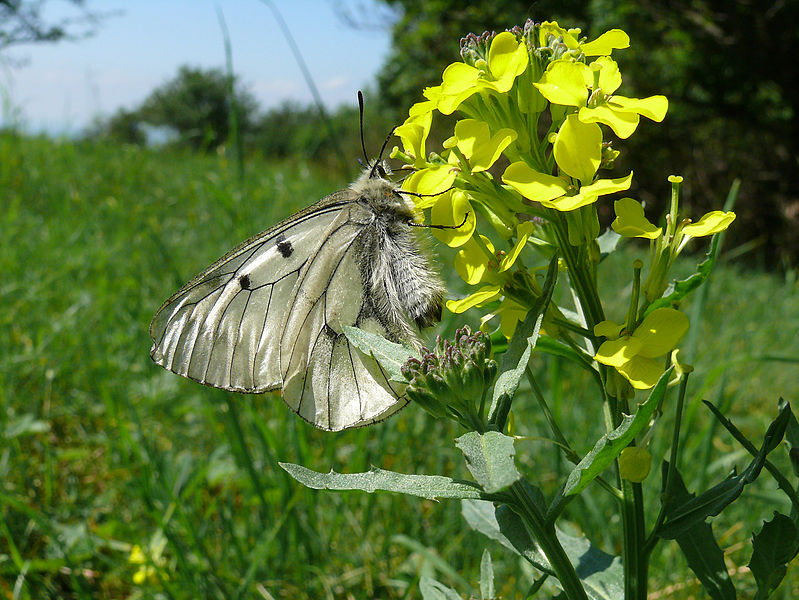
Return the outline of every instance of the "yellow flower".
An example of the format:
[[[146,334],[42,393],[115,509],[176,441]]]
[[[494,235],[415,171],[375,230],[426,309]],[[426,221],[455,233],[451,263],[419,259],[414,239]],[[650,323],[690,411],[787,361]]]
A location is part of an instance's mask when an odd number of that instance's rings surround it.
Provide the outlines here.
[[[542,173],[534,169],[522,161],[518,161],[509,165],[502,177],[503,181],[515,189],[526,198],[532,201],[538,202],[547,207],[562,211],[570,211],[593,203],[601,196],[629,189],[632,178],[632,173],[625,177],[614,179],[600,179],[591,184],[581,186],[579,192],[563,178]]]
[[[596,325],[594,329],[595,335],[608,338],[598,349],[594,358],[598,362],[615,368],[637,389],[648,389],[654,386],[664,371],[664,360],[654,360],[665,355],[675,348],[689,328],[689,321],[683,312],[670,308],[662,308],[652,311],[632,333],[623,334],[623,326],[609,321],[604,321]]]
[[[662,94],[642,99],[630,98],[613,94],[621,84],[622,79],[616,62],[606,56],[601,56],[589,65],[569,59],[560,59],[550,63],[541,80],[534,84],[545,98],[554,104],[579,107],[579,120],[585,123],[602,123],[607,125],[621,138],[628,138],[636,129],[641,115],[658,122],[662,121],[668,109],[668,101]]]
[[[559,26],[557,22],[544,21],[539,28],[539,46],[548,46],[548,37],[562,38],[563,42],[570,51],[578,49],[587,56],[608,55],[615,49],[621,49],[629,47],[629,37],[622,29],[613,29],[600,35],[595,41],[579,43],[579,38],[581,31],[578,27],[567,30]]]
[[[691,237],[699,237],[711,235],[726,230],[736,217],[735,212],[711,211],[703,216],[698,222],[686,225],[681,230],[682,234]]]
[[[638,202],[631,198],[622,198],[614,203],[616,217],[611,226],[614,231],[625,237],[640,237],[650,239],[656,239],[662,235],[662,229],[656,226],[647,220],[645,216],[643,206]]]
[[[444,148],[450,148],[457,147],[460,152],[468,161],[469,170],[473,173],[487,170],[493,165],[505,149],[516,139],[518,134],[510,128],[499,129],[492,137],[488,123],[474,119],[463,119],[456,123],[453,136],[444,142]]]
[[[402,125],[396,128],[393,133],[401,139],[405,153],[414,159],[413,165],[417,168],[423,168],[426,164],[426,152],[425,148],[426,140],[430,130],[432,122],[432,102],[423,102],[413,105],[409,112],[409,116]]]
[[[442,114],[451,114],[464,101],[481,90],[492,90],[502,94],[509,91],[516,77],[526,70],[529,59],[525,44],[517,41],[515,36],[509,32],[503,32],[494,37],[489,48],[488,61],[478,61],[475,66],[460,62],[451,64],[444,70],[441,85],[426,89],[424,93],[425,97],[435,102],[438,109]]]

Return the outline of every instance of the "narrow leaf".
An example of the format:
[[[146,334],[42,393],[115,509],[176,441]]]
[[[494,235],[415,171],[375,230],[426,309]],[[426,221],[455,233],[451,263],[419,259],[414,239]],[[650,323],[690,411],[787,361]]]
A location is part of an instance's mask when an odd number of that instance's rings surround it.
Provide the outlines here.
[[[493,600],[495,596],[494,583],[494,574],[491,556],[487,548],[482,552],[481,565],[480,590],[482,600]]]
[[[482,435],[473,431],[461,436],[455,440],[455,444],[463,453],[466,459],[468,469],[483,489],[488,493],[495,493],[508,487],[520,478],[513,459],[515,452],[513,438],[504,435],[495,431],[489,431]]]
[[[651,417],[664,395],[672,370],[668,369],[660,378],[645,402],[640,405],[634,415],[625,415],[621,424],[614,430],[602,436],[596,443],[593,448],[570,473],[562,491],[563,496],[569,496],[580,492],[609,466],[639,433],[649,424]]]
[[[409,358],[419,356],[414,350],[407,346],[389,341],[380,335],[362,330],[355,327],[343,326],[343,331],[349,342],[362,352],[373,357],[383,368],[391,381],[407,384],[407,380],[401,372],[401,368]]]
[[[767,455],[779,444],[783,437],[791,414],[790,405],[786,403],[775,420],[770,425],[765,435],[760,450],[747,467],[738,475],[733,475],[701,494],[674,508],[667,516],[667,520],[658,532],[661,538],[673,539],[710,516],[718,515],[723,509],[738,498],[746,485],[755,480],[764,466]],[[705,402],[726,427],[735,427],[711,403]]]
[[[478,499],[485,495],[476,484],[468,481],[457,480],[442,476],[404,474],[373,468],[368,472],[345,474],[335,472],[319,473],[298,465],[289,463],[279,463],[280,466],[299,482],[312,489],[347,490],[358,490],[370,493],[378,490],[402,493],[429,499],[446,498],[465,498]]]
[[[550,301],[557,277],[557,254],[550,262],[541,296],[530,309],[524,321],[518,325],[507,350],[503,356],[499,375],[495,384],[492,403],[489,415],[489,422],[497,426],[497,430],[503,430],[510,406],[510,402],[515,394],[537,341],[544,313]]]
[[[712,600],[735,600],[736,592],[728,573],[724,560],[724,555],[715,538],[710,523],[703,522],[696,524],[675,539],[686,558],[688,565],[697,577]],[[694,495],[689,493],[679,472],[674,468],[669,490],[665,490],[666,480],[669,467],[668,462],[664,460],[662,468],[663,494],[668,500],[664,509],[668,516],[671,506],[680,505],[692,499]]]
[[[796,555],[799,550],[799,530],[788,516],[775,512],[772,520],[764,523],[760,532],[753,536],[753,554],[748,566],[756,580],[758,587],[756,598],[767,598],[779,585],[787,572],[787,565]]]

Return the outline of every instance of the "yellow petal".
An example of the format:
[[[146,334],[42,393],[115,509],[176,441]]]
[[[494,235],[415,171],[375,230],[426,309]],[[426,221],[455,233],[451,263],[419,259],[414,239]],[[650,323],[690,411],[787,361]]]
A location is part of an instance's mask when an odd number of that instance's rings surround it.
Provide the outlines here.
[[[576,114],[568,115],[557,135],[553,148],[555,159],[561,171],[585,184],[591,183],[601,163],[602,143],[602,133],[600,127],[594,123],[582,123]]]
[[[499,265],[498,272],[503,272],[509,269],[514,263],[525,246],[534,227],[533,223],[529,221],[526,221],[519,224],[516,231],[517,241],[512,249],[502,260]]]
[[[588,98],[588,87],[586,83],[586,72],[588,68],[585,64],[564,59],[560,59],[550,63],[540,81],[534,85],[546,99],[555,104],[570,106],[585,106]]]
[[[636,329],[632,337],[639,340],[642,345],[638,354],[644,357],[654,358],[670,352],[679,342],[688,330],[689,326],[689,319],[683,312],[670,308],[659,308],[650,313]]]
[[[461,313],[473,307],[478,306],[497,299],[500,295],[500,285],[489,285],[460,300],[448,300],[446,304],[447,309],[454,313]]]
[[[640,203],[631,198],[623,198],[614,202],[614,206],[616,217],[611,225],[612,229],[621,235],[627,237],[640,237],[650,239],[655,239],[662,235],[662,230],[650,222],[646,219],[643,207]]]
[[[606,320],[595,325],[593,331],[594,335],[608,338],[610,340],[614,340],[618,338],[625,325],[620,325],[610,320]]]
[[[629,37],[622,29],[613,29],[602,34],[595,40],[581,44],[580,48],[586,56],[609,55],[613,49],[623,49],[629,47],[630,43]]]
[[[594,357],[596,361],[609,366],[613,366],[617,368],[629,361],[636,355],[641,348],[641,341],[631,337],[623,337],[618,339],[605,341],[601,344]]]
[[[664,372],[663,361],[656,360],[652,358],[643,357],[639,355],[634,357],[628,362],[616,367],[619,372],[629,381],[634,388],[639,389],[648,389],[653,387]]]
[[[402,186],[402,190],[423,194],[434,194],[429,198],[414,198],[418,209],[426,208],[436,203],[436,195],[442,193],[451,187],[457,175],[456,171],[450,164],[436,164],[415,172],[405,179]]]
[[[613,96],[608,102],[619,111],[634,112],[655,121],[660,122],[664,119],[668,109],[668,101],[666,97],[661,95],[655,95],[644,99],[630,98],[619,96]]]
[[[493,39],[489,51],[488,62],[489,68],[494,79],[492,83],[484,82],[490,87],[501,93],[507,92],[511,87],[515,78],[525,70],[529,60],[525,42],[519,43],[511,32],[502,32]]]
[[[500,330],[507,339],[511,339],[519,322],[526,317],[528,310],[510,300],[505,299],[499,309],[500,317]]]
[[[593,71],[599,69],[599,87],[606,96],[613,94],[620,86],[622,82],[622,78],[617,63],[609,57],[602,56],[591,63],[584,74],[591,77],[590,81],[586,80],[586,84],[593,89]]]
[[[568,188],[565,182],[560,178],[538,172],[522,161],[518,161],[508,166],[502,176],[503,182],[511,186],[528,199],[540,202],[556,198],[565,194]]]
[[[618,136],[623,139],[628,138],[636,129],[640,120],[638,114],[634,112],[622,112],[615,110],[610,104],[602,104],[594,108],[584,107],[579,110],[579,120],[585,123],[602,123],[609,126],[614,132]]]
[[[458,247],[463,245],[471,238],[476,226],[475,213],[469,202],[467,195],[462,190],[452,190],[452,191],[439,195],[431,211],[431,225],[436,226],[457,226],[457,229],[432,229],[433,235],[438,239],[451,247]]]
[[[692,237],[700,237],[714,234],[726,230],[736,217],[735,212],[711,211],[703,216],[698,222],[687,225],[682,229],[682,234]]]
[[[546,207],[555,209],[562,212],[569,212],[596,202],[599,197],[595,194],[586,194],[578,193],[573,195],[562,196],[553,200],[542,200],[541,204]]]
[[[589,185],[580,187],[580,193],[583,194],[601,196],[628,189],[630,187],[633,174],[632,171],[628,176],[614,179],[600,179]]]
[[[489,267],[489,258],[474,238],[470,238],[461,248],[456,255],[453,262],[456,271],[462,279],[471,285],[475,285],[481,281]],[[494,246],[487,237],[480,235],[480,238],[491,253],[495,252]]]

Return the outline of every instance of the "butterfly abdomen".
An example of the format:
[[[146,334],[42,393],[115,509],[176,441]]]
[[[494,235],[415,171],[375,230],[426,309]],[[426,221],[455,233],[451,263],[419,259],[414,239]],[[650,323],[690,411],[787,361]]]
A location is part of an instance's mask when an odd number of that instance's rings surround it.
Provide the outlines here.
[[[405,219],[384,213],[378,216],[365,239],[367,263],[364,270],[364,278],[368,285],[371,300],[378,317],[397,341],[403,340],[418,344],[418,330],[431,325],[440,320],[444,295],[444,289],[428,258],[419,250],[419,241]]]

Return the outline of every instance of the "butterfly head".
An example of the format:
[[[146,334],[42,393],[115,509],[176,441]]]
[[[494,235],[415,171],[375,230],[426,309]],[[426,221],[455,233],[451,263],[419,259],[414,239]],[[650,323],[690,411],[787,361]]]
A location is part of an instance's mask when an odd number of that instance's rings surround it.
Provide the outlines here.
[[[379,161],[366,167],[358,178],[351,184],[350,188],[358,197],[362,201],[366,203],[377,213],[391,213],[403,219],[413,219],[416,213],[415,204],[408,198],[400,194],[396,184],[386,178],[392,173],[390,167],[383,161]]]

